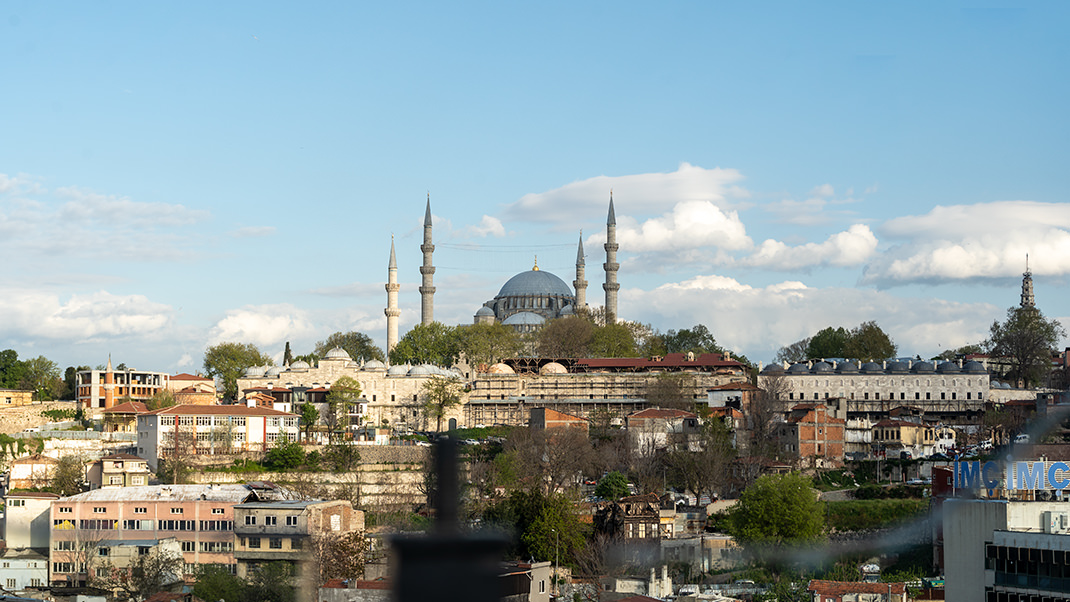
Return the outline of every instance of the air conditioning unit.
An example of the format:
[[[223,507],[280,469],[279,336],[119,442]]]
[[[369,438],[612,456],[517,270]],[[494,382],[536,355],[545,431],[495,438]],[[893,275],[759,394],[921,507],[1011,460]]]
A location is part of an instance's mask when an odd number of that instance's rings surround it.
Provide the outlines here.
[[[1043,514],[1043,524],[1045,533],[1054,534],[1065,533],[1070,524],[1066,513],[1053,511],[1045,511]]]

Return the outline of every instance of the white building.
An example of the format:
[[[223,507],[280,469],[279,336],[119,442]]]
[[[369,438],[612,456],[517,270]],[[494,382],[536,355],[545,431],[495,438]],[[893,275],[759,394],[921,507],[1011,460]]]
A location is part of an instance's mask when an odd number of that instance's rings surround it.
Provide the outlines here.
[[[60,498],[56,494],[40,492],[22,492],[5,495],[4,539],[7,547],[0,556],[0,584],[6,591],[19,591],[29,587],[44,587],[48,581],[48,551],[50,543],[50,526],[49,512],[52,501]]]
[[[175,453],[176,441],[182,454],[226,454],[245,451],[263,451],[269,449],[280,439],[297,441],[299,433],[299,420],[297,415],[268,408],[239,405],[178,405],[138,415],[138,455],[146,460],[151,470],[158,470],[159,459]]]

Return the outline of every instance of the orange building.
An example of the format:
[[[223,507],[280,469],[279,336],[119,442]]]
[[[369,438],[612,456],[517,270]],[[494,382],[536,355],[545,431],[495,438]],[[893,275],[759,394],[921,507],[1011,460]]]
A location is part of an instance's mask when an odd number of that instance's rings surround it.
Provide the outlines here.
[[[83,370],[76,373],[76,399],[77,407],[85,411],[92,417],[96,417],[102,409],[107,409],[128,401],[146,402],[161,390],[168,388],[170,376],[167,372],[150,372],[128,369],[114,371],[110,357],[105,370]]]
[[[531,428],[536,429],[577,428],[581,430],[585,433],[589,432],[589,423],[586,419],[561,412],[550,408],[541,407],[539,408],[532,408],[531,413],[530,423]]]
[[[797,456],[800,461],[809,461],[821,466],[837,466],[843,464],[846,421],[832,416],[828,407],[819,403],[805,403],[793,406],[786,420],[777,430],[781,450],[787,454]]]

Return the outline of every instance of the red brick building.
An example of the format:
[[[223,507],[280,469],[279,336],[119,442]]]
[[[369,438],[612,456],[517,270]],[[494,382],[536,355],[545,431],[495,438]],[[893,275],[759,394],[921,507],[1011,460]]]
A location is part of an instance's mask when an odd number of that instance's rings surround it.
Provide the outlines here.
[[[811,464],[815,466],[839,466],[843,463],[846,420],[833,417],[830,410],[826,405],[818,403],[804,403],[793,407],[784,423],[776,430],[782,452],[790,456],[796,456],[801,464]]]

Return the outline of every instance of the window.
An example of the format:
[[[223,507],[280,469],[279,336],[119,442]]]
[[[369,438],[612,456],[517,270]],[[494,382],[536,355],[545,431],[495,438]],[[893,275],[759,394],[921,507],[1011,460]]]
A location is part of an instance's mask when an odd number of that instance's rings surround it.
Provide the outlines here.
[[[248,547],[254,549],[260,549],[260,538],[256,537],[248,538]]]
[[[181,548],[182,552],[194,552],[196,549],[196,542],[190,541],[181,541]]]
[[[274,549],[282,549],[282,538],[269,538],[269,548]]]
[[[108,573],[108,569],[104,567],[99,567],[95,569],[96,576],[100,578],[106,577]]]
[[[265,517],[265,525],[269,526],[273,526],[277,525],[277,517],[273,515],[269,515]]]
[[[110,548],[108,547],[99,547],[97,551],[98,555],[102,557],[108,557],[110,554]]]
[[[135,476],[131,477],[131,484],[134,485],[144,485],[145,483],[145,477],[143,476]]]
[[[150,547],[148,546],[138,546],[138,555],[141,556],[148,555],[150,551]]]
[[[104,507],[94,507],[93,510],[94,513],[104,513],[106,512],[106,508]]]
[[[286,525],[289,526],[296,526],[298,523],[298,517],[296,516],[287,516],[286,519]]]
[[[173,507],[169,510],[171,514],[183,514],[183,508],[179,507]]]
[[[123,530],[153,530],[154,524],[154,520],[128,520],[123,520]]]
[[[233,543],[228,541],[223,542],[200,542],[200,552],[205,553],[227,553],[233,551]]]
[[[147,512],[147,508],[145,507],[135,507],[134,509],[134,513],[137,514],[146,514]]]
[[[202,520],[200,523],[200,531],[233,531],[233,521],[221,520],[212,520],[206,521]]]
[[[109,479],[109,484],[112,485],[122,485],[123,483],[123,477],[121,476],[110,476]]]
[[[299,538],[292,538],[290,546],[292,550],[299,550],[303,548],[303,541]]]
[[[41,587],[42,585],[42,580],[38,578],[32,578],[30,583],[31,587]]]
[[[255,515],[246,515],[245,518],[245,525],[255,525],[257,524],[256,517]]]
[[[118,520],[102,519],[94,519],[88,520],[84,519],[79,522],[79,528],[87,530],[114,530],[118,528]]]
[[[53,542],[53,549],[59,551],[73,551],[75,548],[75,541],[70,541],[58,540]]]
[[[197,426],[212,426],[212,416],[197,416],[196,418]]]
[[[62,514],[67,514],[72,513],[72,507],[59,507],[58,512]]]
[[[212,510],[212,514],[216,514],[221,515],[225,513],[225,510],[222,508],[213,508]]]
[[[52,573],[73,573],[73,563],[69,562],[53,562],[52,565],[53,566]]]
[[[279,417],[267,417],[267,427],[271,428],[275,428],[279,427]]]
[[[7,501],[7,506],[12,507],[17,507],[25,505],[25,500],[13,499]]]

